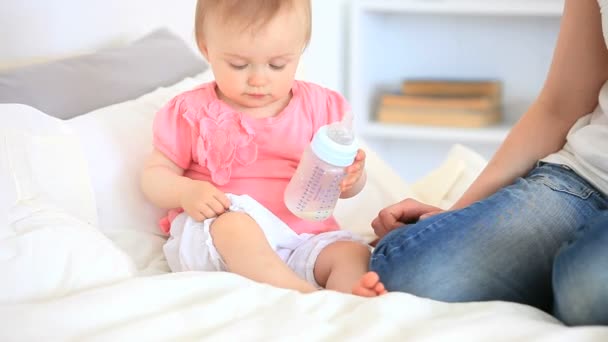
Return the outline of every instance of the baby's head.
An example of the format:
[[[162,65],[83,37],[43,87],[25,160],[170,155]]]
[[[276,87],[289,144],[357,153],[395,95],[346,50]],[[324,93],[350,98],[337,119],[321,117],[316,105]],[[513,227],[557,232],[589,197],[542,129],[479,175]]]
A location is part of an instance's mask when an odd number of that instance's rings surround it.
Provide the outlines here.
[[[296,71],[301,55],[309,41],[311,33],[311,5],[309,0],[198,0],[196,12],[195,29],[196,41],[201,52],[210,64],[214,74],[221,98],[238,109],[268,107],[289,99]]]

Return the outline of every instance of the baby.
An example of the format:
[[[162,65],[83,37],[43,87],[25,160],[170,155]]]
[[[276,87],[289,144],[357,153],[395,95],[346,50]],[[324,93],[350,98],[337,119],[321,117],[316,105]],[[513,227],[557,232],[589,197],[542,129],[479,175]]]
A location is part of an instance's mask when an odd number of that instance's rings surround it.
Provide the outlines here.
[[[299,162],[300,157],[319,127],[340,120],[349,109],[345,99],[337,93],[314,84],[294,80],[296,70],[311,33],[311,0],[199,0],[197,4],[195,30],[198,47],[211,67],[216,80],[175,97],[156,114],[153,131],[154,150],[144,166],[141,182],[143,191],[149,200],[159,207],[172,209],[160,225],[171,236],[163,249],[172,270],[229,271],[256,281],[303,292],[311,292],[323,288],[364,296],[378,296],[386,292],[376,273],[368,271],[370,252],[366,244],[351,233],[340,229],[334,218],[319,222],[301,220],[288,210],[283,201],[283,193]],[[360,192],[366,181],[364,169],[365,153],[360,149],[341,185],[341,198],[351,197]]]

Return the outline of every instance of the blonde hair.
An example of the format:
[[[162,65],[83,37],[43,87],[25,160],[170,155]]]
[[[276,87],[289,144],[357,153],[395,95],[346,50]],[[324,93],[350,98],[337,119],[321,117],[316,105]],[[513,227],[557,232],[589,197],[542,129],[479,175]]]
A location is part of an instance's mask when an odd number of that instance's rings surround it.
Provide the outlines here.
[[[278,13],[286,7],[295,8],[300,4],[305,12],[306,28],[305,45],[308,45],[311,34],[311,0],[198,0],[197,3],[195,17],[195,39],[200,48],[204,35],[204,25],[206,18],[210,13],[217,14],[223,24],[229,24],[235,22],[242,24],[244,30],[252,28],[254,30],[264,26],[267,23]]]

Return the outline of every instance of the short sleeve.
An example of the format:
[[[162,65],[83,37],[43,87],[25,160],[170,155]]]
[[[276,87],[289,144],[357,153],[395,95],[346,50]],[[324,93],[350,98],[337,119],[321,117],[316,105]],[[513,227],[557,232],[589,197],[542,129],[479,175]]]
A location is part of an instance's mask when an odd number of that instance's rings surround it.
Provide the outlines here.
[[[327,98],[326,102],[327,114],[327,120],[326,124],[332,123],[341,120],[345,113],[351,111],[351,107],[344,97],[339,93],[332,90],[326,90],[326,94]]]
[[[153,146],[182,169],[188,169],[192,161],[192,130],[190,125],[184,116],[184,110],[181,105],[182,101],[178,97],[174,98],[157,112],[153,125]]]

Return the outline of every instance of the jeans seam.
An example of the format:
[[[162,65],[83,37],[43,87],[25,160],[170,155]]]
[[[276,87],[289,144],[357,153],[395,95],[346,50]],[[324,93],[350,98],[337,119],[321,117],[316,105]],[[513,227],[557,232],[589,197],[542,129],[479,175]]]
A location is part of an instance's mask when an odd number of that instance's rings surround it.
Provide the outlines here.
[[[538,182],[550,188],[551,190],[569,194],[570,195],[578,197],[581,199],[586,200],[594,194],[594,190],[589,188],[585,186],[584,190],[577,192],[571,190],[565,187],[561,188],[556,184],[545,177],[537,177]]]
[[[592,184],[567,165],[549,163],[543,162],[539,167],[545,167],[549,170],[545,173],[535,174],[532,173],[539,168],[534,169],[526,178],[532,179],[537,178],[541,180],[539,181],[555,191],[561,191],[581,198],[586,199],[594,195],[604,197],[602,193]],[[554,188],[559,186],[557,183],[552,181],[548,176],[552,174],[560,178],[564,177],[568,177],[568,184],[573,182],[584,189],[580,195],[576,192],[568,191],[570,189],[558,189]]]

